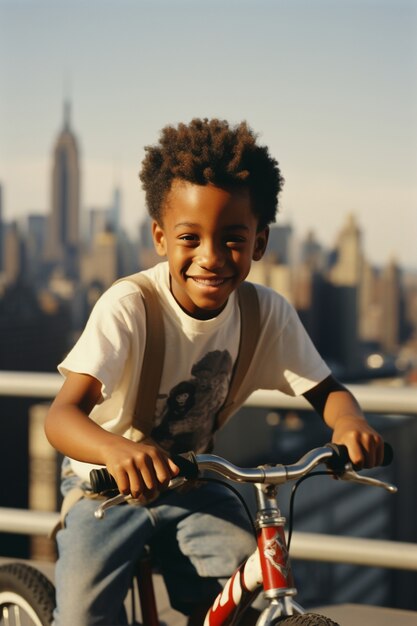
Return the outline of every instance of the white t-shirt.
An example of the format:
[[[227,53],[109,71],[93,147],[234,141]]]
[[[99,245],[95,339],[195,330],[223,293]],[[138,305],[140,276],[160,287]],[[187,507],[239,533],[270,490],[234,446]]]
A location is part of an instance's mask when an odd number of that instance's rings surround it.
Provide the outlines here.
[[[144,272],[154,283],[161,302],[165,334],[165,357],[157,404],[152,437],[171,453],[192,450],[202,452],[211,446],[216,414],[226,398],[233,367],[238,352],[240,329],[240,316],[236,293],[232,294],[222,312],[215,319],[201,320],[190,317],[178,305],[170,292],[168,263],[163,262]],[[139,287],[129,281],[121,281],[109,288],[97,302],[80,338],[58,368],[64,376],[70,371],[89,374],[102,383],[102,401],[94,407],[89,417],[108,431],[135,439],[132,419],[142,364],[146,330],[144,307]],[[317,352],[292,306],[281,296],[271,289],[256,284],[260,305],[261,327],[259,341],[248,373],[236,399],[237,409],[255,389],[276,389],[290,395],[301,395],[313,387],[331,373]],[[72,461],[74,471],[87,480],[91,465]]]

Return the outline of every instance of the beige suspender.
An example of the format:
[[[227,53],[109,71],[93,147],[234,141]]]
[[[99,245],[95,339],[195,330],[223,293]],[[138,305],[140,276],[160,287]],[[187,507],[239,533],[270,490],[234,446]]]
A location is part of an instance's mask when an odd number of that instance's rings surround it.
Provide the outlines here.
[[[239,349],[227,397],[217,416],[217,426],[221,427],[230,415],[235,409],[235,404],[238,392],[242,384],[253,358],[256,347],[259,339],[260,327],[260,317],[259,302],[256,289],[252,283],[244,282],[238,287],[238,293],[241,323]]]
[[[146,341],[143,361],[136,402],[136,407],[132,426],[146,437],[151,433],[164,360],[165,343],[163,319],[158,296],[151,280],[141,273],[137,273],[122,279],[131,281],[138,285],[142,292],[146,315]],[[256,289],[252,283],[244,282],[238,287],[238,295],[241,320],[240,342],[239,349],[227,397],[217,416],[217,427],[222,426],[235,408],[236,397],[251,363],[258,342],[260,330],[260,319],[259,302]]]
[[[149,436],[153,427],[153,423],[164,361],[165,349],[165,336],[163,319],[158,296],[151,280],[142,274],[137,274],[134,281],[141,286],[146,315],[146,340],[140,379],[138,387],[135,410],[133,418],[133,427],[142,432],[145,436]]]

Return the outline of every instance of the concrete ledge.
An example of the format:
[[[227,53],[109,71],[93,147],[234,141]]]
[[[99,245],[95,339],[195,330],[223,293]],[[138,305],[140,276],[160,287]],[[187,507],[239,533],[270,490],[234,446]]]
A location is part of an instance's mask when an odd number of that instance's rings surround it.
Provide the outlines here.
[[[315,608],[314,611],[329,617],[343,626],[417,626],[417,612],[371,606],[346,604],[342,605],[322,607]]]

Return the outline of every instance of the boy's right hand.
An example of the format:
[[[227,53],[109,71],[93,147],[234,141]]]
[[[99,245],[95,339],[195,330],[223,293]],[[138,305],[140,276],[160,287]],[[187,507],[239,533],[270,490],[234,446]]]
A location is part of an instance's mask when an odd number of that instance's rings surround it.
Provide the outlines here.
[[[116,480],[119,491],[125,495],[131,494],[133,498],[145,497],[147,499],[152,499],[161,491],[166,489],[170,480],[179,473],[179,469],[163,449],[158,446],[153,440],[149,438],[137,443],[122,437],[117,436],[117,440],[113,440],[112,444],[101,451],[107,469]]]
[[[88,416],[93,408],[102,398],[102,383],[91,375],[70,371],[48,412],[45,423],[45,431],[49,441],[55,448],[65,455],[82,462],[106,466],[116,481],[121,492],[136,498],[142,495],[149,499],[167,486],[170,479],[178,475],[179,469],[168,457],[167,453],[149,438],[137,443],[105,430]]]

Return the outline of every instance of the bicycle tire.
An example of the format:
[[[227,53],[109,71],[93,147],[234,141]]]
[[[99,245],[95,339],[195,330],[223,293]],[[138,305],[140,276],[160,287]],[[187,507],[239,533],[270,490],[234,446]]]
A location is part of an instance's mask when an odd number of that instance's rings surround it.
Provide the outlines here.
[[[24,563],[10,563],[0,567],[0,626],[7,625],[21,624],[21,626],[51,626],[55,604],[55,589],[51,581],[38,570]]]
[[[340,626],[331,619],[325,616],[313,613],[307,613],[302,615],[294,615],[289,617],[285,617],[273,623],[276,626]]]

